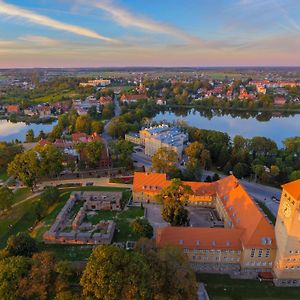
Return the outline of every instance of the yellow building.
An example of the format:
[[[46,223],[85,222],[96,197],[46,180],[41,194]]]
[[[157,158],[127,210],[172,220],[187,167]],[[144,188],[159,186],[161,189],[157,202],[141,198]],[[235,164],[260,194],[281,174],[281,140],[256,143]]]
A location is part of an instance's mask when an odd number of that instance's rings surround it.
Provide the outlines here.
[[[278,248],[275,263],[274,271],[277,278],[275,282],[278,285],[289,286],[300,285],[300,180],[297,180],[282,186],[283,190],[276,222],[275,229]]]

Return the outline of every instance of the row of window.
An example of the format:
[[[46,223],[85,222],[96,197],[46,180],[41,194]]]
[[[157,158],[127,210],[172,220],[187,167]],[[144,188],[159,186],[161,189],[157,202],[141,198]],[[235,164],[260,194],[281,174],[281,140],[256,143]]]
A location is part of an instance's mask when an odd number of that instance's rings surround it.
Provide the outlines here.
[[[251,250],[250,256],[251,258],[255,257],[256,252],[257,252],[257,256],[258,258],[262,258],[263,257],[263,249],[258,249],[258,252],[257,249],[253,248]],[[270,249],[266,249],[265,255],[264,257],[268,258],[269,256],[270,258]]]
[[[208,253],[213,254],[221,254],[219,253],[226,254],[233,254],[231,255],[237,254],[241,255],[241,250],[218,250],[220,249],[215,250],[195,249],[191,250],[187,248],[185,248],[184,251],[186,253],[193,252],[195,254],[199,253],[200,254],[204,254]]]
[[[285,269],[288,270],[295,270],[299,271],[300,269],[300,265],[295,266],[297,265],[288,265],[290,266],[285,266]]]
[[[222,257],[224,258],[219,257],[215,257],[215,261],[219,261],[232,262],[239,262],[240,260],[240,258],[228,257]],[[194,256],[196,255],[192,256],[193,261],[194,260],[209,261],[210,261],[212,257],[202,256]]]
[[[255,266],[259,267],[264,266],[264,267],[269,266],[267,267],[272,267],[273,263],[271,262],[263,262],[257,261],[259,262],[252,261],[254,262],[248,262],[247,261],[246,266]]]

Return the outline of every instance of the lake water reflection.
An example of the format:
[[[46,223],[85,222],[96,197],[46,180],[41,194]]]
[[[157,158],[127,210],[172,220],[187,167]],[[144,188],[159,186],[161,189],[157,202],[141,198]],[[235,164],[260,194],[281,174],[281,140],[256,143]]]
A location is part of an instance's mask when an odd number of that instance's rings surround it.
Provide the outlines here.
[[[27,124],[23,122],[12,123],[12,122],[5,120],[0,120],[0,141],[5,141],[9,142],[13,140],[17,139],[20,141],[24,141],[25,139],[26,134],[29,129],[33,129],[35,135],[38,135],[41,130],[45,132],[45,133],[50,132],[57,122],[54,122],[50,124]]]
[[[262,136],[270,138],[276,142],[280,147],[284,139],[288,137],[300,136],[300,114],[284,116],[279,113],[265,113],[259,114],[255,113],[249,114],[250,113],[234,114],[213,113],[210,111],[197,111],[192,109],[188,111],[176,112],[169,111],[160,113],[152,120],[159,122],[165,120],[169,122],[180,120],[184,120],[190,125],[198,128],[214,130],[225,132],[229,134],[232,137],[236,135],[240,135],[249,138],[256,136]]]

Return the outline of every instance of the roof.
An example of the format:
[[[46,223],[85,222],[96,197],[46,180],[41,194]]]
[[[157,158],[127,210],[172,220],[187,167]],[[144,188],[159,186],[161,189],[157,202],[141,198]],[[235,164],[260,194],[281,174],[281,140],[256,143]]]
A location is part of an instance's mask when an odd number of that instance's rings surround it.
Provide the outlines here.
[[[282,188],[292,196],[295,200],[300,201],[300,179],[297,180],[283,185],[282,184]]]
[[[242,248],[240,237],[243,231],[239,229],[225,228],[217,228],[183,227],[166,227],[162,228],[158,228],[156,234],[156,243],[159,248],[166,245],[176,245],[183,248],[196,249],[209,249],[207,250],[216,249],[224,249],[241,250]]]
[[[265,215],[252,198],[248,194],[244,188],[234,176],[229,176],[212,183],[198,182],[182,182],[185,184],[190,186],[196,196],[209,196],[218,195],[226,211],[232,222],[233,228],[227,230],[239,229],[237,230],[242,230],[242,234],[240,235],[241,241],[245,247],[249,248],[253,247],[268,248],[276,248],[276,244],[274,227],[268,220]],[[142,192],[155,194],[159,193],[161,189],[168,186],[171,182],[166,179],[166,174],[152,173],[141,173],[137,172],[134,174],[133,189],[134,192]],[[228,231],[223,231],[223,232],[225,238]],[[300,201],[300,192],[298,189],[298,198]],[[194,228],[187,227],[187,230],[194,230]],[[297,186],[300,186],[300,179],[298,182]],[[166,237],[166,233],[162,237],[170,239]]]
[[[245,230],[241,238],[244,245],[248,247],[275,248],[276,247],[274,226],[270,223],[256,203],[252,199],[234,176],[229,176],[222,179],[217,182],[217,193],[221,200],[227,212],[232,221],[233,226],[236,228]]]
[[[157,193],[157,191],[163,189],[161,188],[167,187],[170,183],[166,178],[166,174],[158,173],[149,173],[136,172],[134,173],[133,188],[133,192],[142,192]]]

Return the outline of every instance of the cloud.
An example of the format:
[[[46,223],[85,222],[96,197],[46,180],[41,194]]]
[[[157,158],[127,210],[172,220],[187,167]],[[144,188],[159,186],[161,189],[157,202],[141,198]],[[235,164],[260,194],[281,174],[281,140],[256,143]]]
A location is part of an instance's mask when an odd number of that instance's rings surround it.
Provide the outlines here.
[[[20,41],[23,41],[27,43],[34,44],[42,46],[50,47],[54,46],[58,46],[62,44],[63,43],[59,40],[53,39],[47,37],[41,36],[31,35],[27,35],[19,38]]]
[[[152,32],[167,34],[173,36],[177,38],[193,44],[204,44],[205,42],[199,38],[195,37],[180,29],[174,26],[173,26],[158,22],[146,17],[137,15],[132,13],[124,8],[118,6],[110,1],[102,0],[92,0],[88,3],[91,5],[107,12],[113,19],[117,23],[124,27],[133,27]],[[79,0],[80,3],[86,3]]]
[[[47,27],[63,31],[74,33],[74,34],[96,39],[101,40],[112,43],[117,43],[117,40],[101,35],[96,32],[89,29],[74,25],[67,24],[53,19],[43,15],[38,14],[29,10],[27,10],[17,6],[5,3],[4,1],[0,0],[0,15],[4,15],[21,18],[33,23],[41,25]]]

